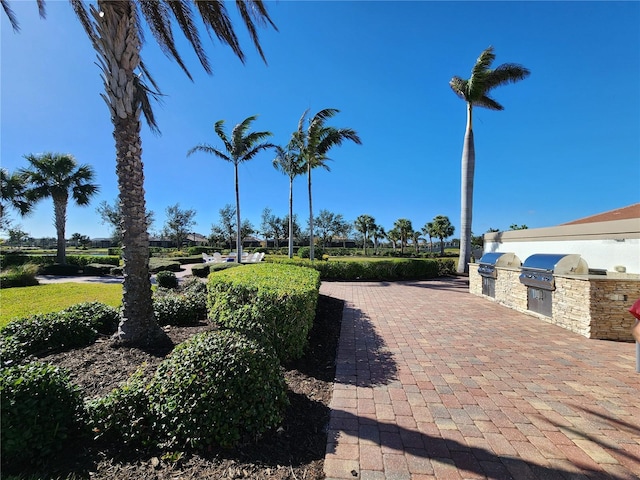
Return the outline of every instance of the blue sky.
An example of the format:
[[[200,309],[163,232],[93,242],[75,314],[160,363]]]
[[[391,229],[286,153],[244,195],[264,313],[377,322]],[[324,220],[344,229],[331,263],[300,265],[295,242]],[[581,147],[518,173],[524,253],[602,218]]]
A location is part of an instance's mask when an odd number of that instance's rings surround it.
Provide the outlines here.
[[[156,219],[152,232],[163,228],[166,207],[176,204],[196,210],[196,231],[208,235],[221,207],[234,201],[233,166],[205,153],[185,157],[188,149],[204,141],[218,146],[212,124],[224,118],[229,128],[251,115],[260,114],[253,128],[273,131],[273,143],[285,144],[303,112],[332,107],[341,111],[329,124],[356,129],[364,145],[346,144],[331,151],[330,171],[313,171],[314,213],[326,209],[352,220],[365,212],[389,230],[398,218],[409,218],[418,229],[437,215],[449,216],[459,236],[460,196],[460,162],[466,117],[465,106],[447,84],[454,74],[467,79],[479,52],[493,44],[497,58],[494,64],[519,63],[531,70],[529,79],[496,89],[492,96],[506,108],[502,112],[474,109],[476,160],[473,232],[480,235],[490,228],[508,229],[511,224],[545,227],[640,202],[640,2],[268,2],[269,11],[280,32],[261,30],[261,42],[269,64],[264,65],[236,21],[248,59],[245,66],[221,45],[204,37],[215,74],[208,77],[181,38],[178,44],[195,80],[191,82],[173,61],[166,59],[149,35],[142,54],[166,98],[155,110],[162,136],[143,130],[146,200]],[[103,199],[112,204],[117,195],[112,127],[105,104],[98,94],[103,90],[95,55],[68,2],[47,1],[47,20],[39,19],[35,2],[12,1],[22,32],[14,33],[1,13],[1,162],[10,172],[27,164],[22,155],[49,151],[71,153],[82,163],[94,165],[101,191],[89,207],[69,207],[66,235],[78,232],[93,238],[109,236],[110,227],[101,224],[95,208]],[[240,167],[241,214],[258,228],[264,207],[283,217],[288,211],[288,179],[270,165],[274,154],[267,152]],[[52,202],[43,200],[32,216],[15,220],[33,237],[55,236]],[[309,213],[305,177],[295,180],[294,209],[304,226]]]

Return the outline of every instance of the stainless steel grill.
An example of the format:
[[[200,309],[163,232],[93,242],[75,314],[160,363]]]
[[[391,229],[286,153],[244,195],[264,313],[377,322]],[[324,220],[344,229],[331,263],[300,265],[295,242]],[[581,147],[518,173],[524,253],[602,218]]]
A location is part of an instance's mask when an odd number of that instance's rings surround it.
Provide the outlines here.
[[[522,272],[519,278],[521,283],[527,286],[550,291],[555,289],[555,280],[554,275],[577,275],[588,274],[589,270],[586,261],[577,254],[535,254],[528,257],[522,265]]]
[[[496,267],[506,267],[519,268],[521,265],[521,261],[514,253],[500,252],[490,252],[483,255],[479,261],[478,273],[484,277],[496,278],[497,276]]]
[[[588,264],[577,254],[535,254],[528,257],[522,265],[522,271],[519,277],[520,282],[527,286],[527,306],[528,310],[550,317],[552,316],[553,291],[555,290],[555,275],[581,275],[589,273]]]
[[[490,252],[483,255],[479,261],[478,271],[482,278],[482,294],[492,297],[495,297],[495,283],[497,276],[497,272],[496,267],[508,267],[519,268],[521,265],[521,261],[514,253]]]

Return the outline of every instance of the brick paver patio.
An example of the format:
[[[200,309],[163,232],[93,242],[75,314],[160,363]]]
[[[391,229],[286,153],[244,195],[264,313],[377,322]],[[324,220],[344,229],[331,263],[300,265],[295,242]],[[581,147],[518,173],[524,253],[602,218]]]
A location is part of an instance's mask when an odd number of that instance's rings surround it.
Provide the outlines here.
[[[635,373],[635,347],[633,343],[592,340],[470,294],[463,279],[410,282],[361,282],[357,283],[323,282],[320,293],[345,300],[325,461],[326,479],[398,480],[449,479],[595,479],[636,480],[640,478],[640,374]]]

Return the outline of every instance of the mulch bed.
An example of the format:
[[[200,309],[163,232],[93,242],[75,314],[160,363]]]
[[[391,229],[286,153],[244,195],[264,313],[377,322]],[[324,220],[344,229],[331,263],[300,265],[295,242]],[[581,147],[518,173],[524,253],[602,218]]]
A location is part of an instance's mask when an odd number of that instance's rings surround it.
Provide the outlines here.
[[[281,426],[276,430],[268,432],[256,443],[243,445],[233,450],[213,450],[205,454],[124,449],[121,445],[80,442],[70,446],[44,469],[48,477],[134,480],[221,479],[324,479],[323,466],[327,437],[326,431],[335,370],[335,357],[342,316],[343,301],[320,295],[316,318],[305,357],[284,367],[290,403]],[[73,381],[82,388],[87,399],[104,395],[123,382],[143,364],[150,375],[169,351],[145,351],[131,348],[113,347],[109,339],[101,339],[89,347],[48,356],[42,360],[69,369]],[[215,327],[203,324],[195,327],[170,327],[165,330],[175,346],[193,335]],[[32,474],[41,477],[43,467],[29,473],[23,469],[21,473],[27,477]]]

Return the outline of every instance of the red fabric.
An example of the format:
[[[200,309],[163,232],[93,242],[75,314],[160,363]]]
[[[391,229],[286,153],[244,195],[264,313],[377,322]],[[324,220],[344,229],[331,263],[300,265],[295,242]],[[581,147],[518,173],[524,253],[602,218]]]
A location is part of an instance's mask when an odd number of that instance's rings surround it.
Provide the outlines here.
[[[640,299],[638,299],[632,306],[629,310],[629,311],[636,319],[640,320]]]

